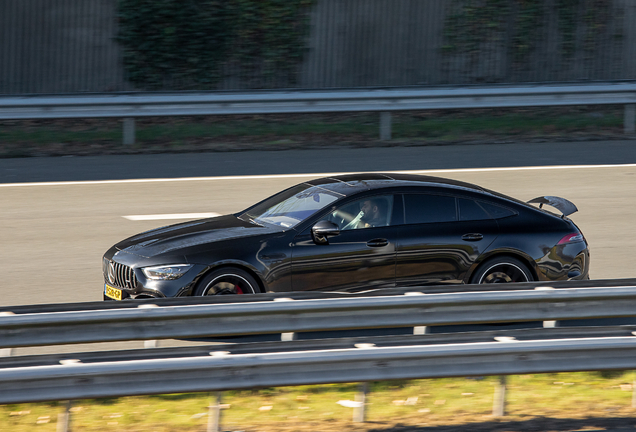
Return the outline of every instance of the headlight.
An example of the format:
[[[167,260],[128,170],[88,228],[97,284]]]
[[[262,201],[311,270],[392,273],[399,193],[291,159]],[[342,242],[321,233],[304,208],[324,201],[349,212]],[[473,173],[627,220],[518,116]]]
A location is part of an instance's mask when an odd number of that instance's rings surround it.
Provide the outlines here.
[[[185,274],[194,265],[186,264],[177,264],[173,265],[168,265],[149,267],[142,268],[144,275],[148,278],[154,280],[174,280],[179,278]]]

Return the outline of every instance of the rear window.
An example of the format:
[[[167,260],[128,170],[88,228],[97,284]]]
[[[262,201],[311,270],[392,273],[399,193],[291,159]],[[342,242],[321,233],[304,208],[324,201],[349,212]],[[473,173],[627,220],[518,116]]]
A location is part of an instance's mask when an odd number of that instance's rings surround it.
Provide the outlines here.
[[[405,216],[405,224],[412,224],[448,222],[457,221],[457,214],[455,197],[449,196],[421,194],[404,194]]]

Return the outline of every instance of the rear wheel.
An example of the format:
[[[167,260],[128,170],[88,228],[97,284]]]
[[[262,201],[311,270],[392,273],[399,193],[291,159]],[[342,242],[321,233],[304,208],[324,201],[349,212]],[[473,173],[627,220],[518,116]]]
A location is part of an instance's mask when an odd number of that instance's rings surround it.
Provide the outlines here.
[[[486,261],[472,277],[470,283],[475,284],[509,283],[516,282],[528,282],[534,280],[532,274],[526,265],[517,259],[510,257],[501,257]]]
[[[195,290],[195,296],[227,295],[236,294],[253,294],[259,292],[258,283],[250,274],[243,270],[236,268],[221,268],[210,273],[201,280]]]

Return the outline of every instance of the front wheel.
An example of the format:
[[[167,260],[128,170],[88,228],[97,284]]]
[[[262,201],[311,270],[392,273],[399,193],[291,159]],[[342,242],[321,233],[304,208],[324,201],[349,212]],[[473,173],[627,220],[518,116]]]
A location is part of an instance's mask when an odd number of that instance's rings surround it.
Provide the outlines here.
[[[514,283],[512,282],[529,282],[534,280],[532,274],[526,265],[514,258],[510,257],[501,257],[486,261],[471,278],[470,284]]]
[[[200,281],[195,290],[195,296],[227,295],[236,294],[254,294],[260,291],[257,282],[250,274],[243,270],[236,268],[222,268],[212,272],[207,275]]]

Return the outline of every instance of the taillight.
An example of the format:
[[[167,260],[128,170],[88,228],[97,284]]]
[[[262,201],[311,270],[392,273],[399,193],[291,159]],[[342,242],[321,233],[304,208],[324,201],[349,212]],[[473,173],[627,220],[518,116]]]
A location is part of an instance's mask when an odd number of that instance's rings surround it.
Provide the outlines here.
[[[567,244],[584,241],[584,236],[580,233],[571,233],[566,235],[556,244],[559,245]]]

